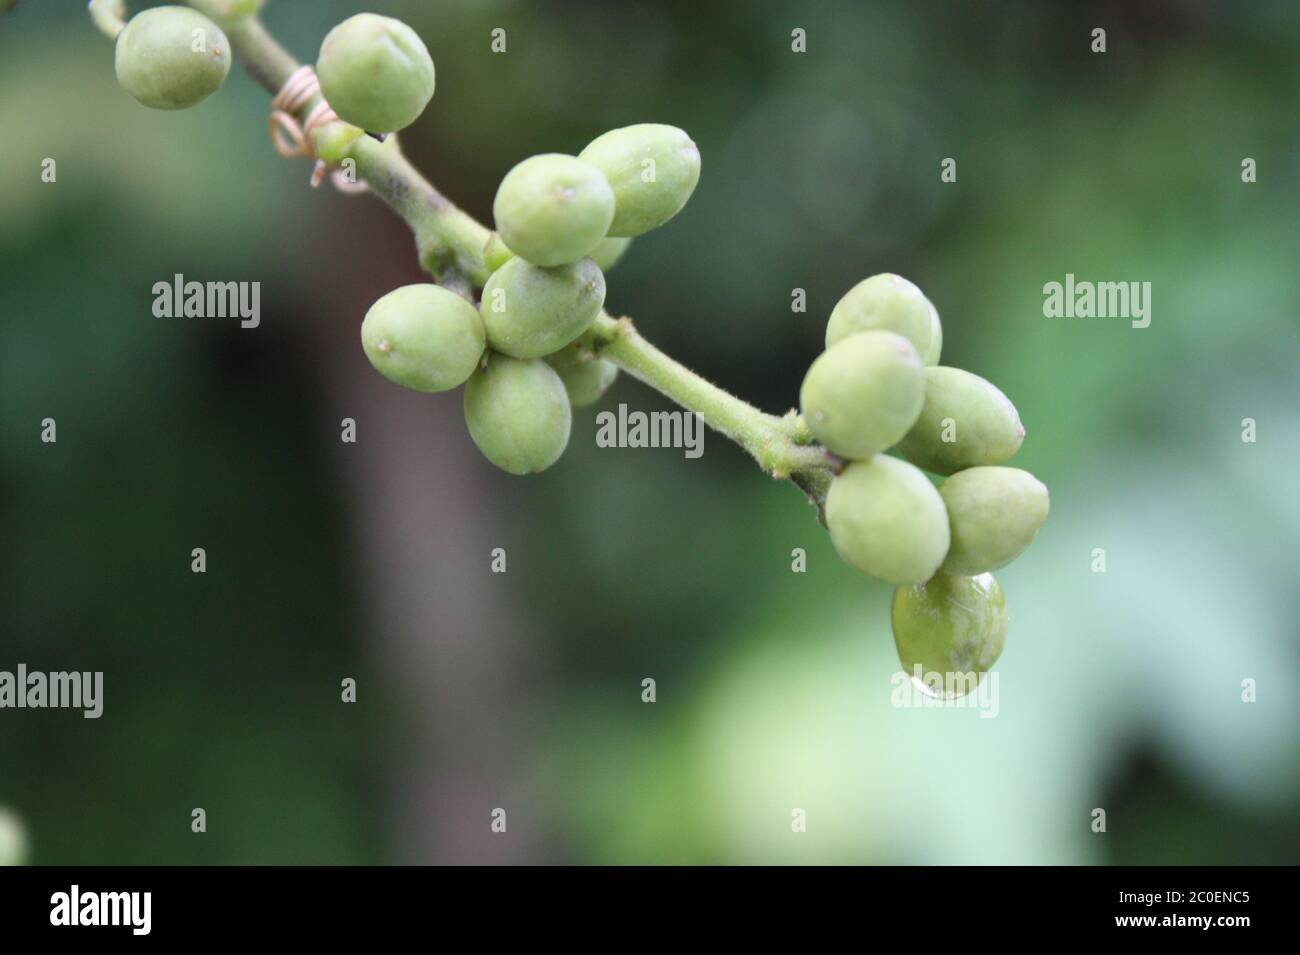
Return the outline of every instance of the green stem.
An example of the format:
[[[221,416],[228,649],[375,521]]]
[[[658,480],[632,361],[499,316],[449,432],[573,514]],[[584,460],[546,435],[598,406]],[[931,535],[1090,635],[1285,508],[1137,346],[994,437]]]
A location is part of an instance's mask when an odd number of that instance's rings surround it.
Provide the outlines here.
[[[699,413],[706,424],[725,435],[748,451],[765,471],[780,479],[808,470],[827,470],[832,466],[824,449],[814,446],[799,446],[786,434],[782,419],[765,413],[706,380],[660,350],[639,334],[629,318],[615,319],[602,312],[584,338],[592,351],[616,364],[625,371],[689,410]]]
[[[301,64],[272,37],[256,16],[250,16],[223,24],[223,28],[232,44],[233,52],[250,76],[274,96]],[[304,117],[318,100],[314,99],[305,105],[299,116]]]
[[[671,358],[641,336],[628,318],[615,319],[602,312],[584,337],[591,349],[686,409],[699,413],[705,422],[746,449],[769,475],[794,481],[821,510],[832,475],[839,463],[814,441],[802,418],[793,412],[783,417],[771,416],[723,390]],[[414,233],[422,267],[460,290],[467,283],[478,287],[512,255],[497,235],[451,203],[406,160],[393,138],[383,144],[367,136],[357,140],[349,150],[360,178],[406,222]],[[274,96],[300,65],[269,33],[255,15],[224,26],[235,53],[250,75]],[[302,107],[298,119],[302,120],[317,103],[318,97]]]
[[[412,166],[394,141],[380,143],[369,137],[363,137],[353,144],[349,153],[356,163],[358,176],[407,222],[415,236],[421,264],[432,273],[437,275],[450,267],[481,287],[493,270],[488,264],[487,257],[494,234],[449,201]]]

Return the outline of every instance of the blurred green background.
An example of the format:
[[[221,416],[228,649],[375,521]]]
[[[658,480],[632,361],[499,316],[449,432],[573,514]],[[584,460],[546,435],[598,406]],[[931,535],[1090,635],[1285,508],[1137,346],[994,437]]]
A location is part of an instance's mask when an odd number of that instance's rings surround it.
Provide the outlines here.
[[[391,287],[421,279],[408,231],[376,201],[307,188],[308,164],[281,160],[266,141],[267,95],[236,67],[220,94],[184,114],[146,111],[115,86],[111,48],[76,0],[26,0],[0,25],[0,567],[0,668],[104,670],[105,716],[94,722],[73,711],[0,711],[0,803],[23,819],[34,863],[494,862],[1295,863],[1300,809],[1297,453],[1299,449],[1295,3],[686,2],[268,2],[264,21],[295,54],[310,60],[330,26],[361,8],[403,17],[422,33],[438,66],[438,92],[427,114],[402,137],[407,152],[451,198],[485,221],[500,176],[532,152],[576,152],[603,129],[648,120],[681,125],[700,143],[705,168],[695,199],[668,227],[641,238],[610,276],[609,307],[679,359],[770,411],[791,406],[836,298],[867,274],[894,270],[920,283],[944,317],[945,360],[993,379],[1018,405],[1029,434],[1017,461],[1052,488],[1052,517],[1029,553],[999,574],[1012,612],[998,713],[891,707],[890,590],[842,565],[800,493],[763,477],[743,454],[712,433],[696,462],[676,451],[596,449],[594,408],[578,411],[568,455],[547,474],[520,481],[493,471],[465,435],[458,396],[401,392],[369,369],[356,334],[366,307]],[[1041,287],[1071,272],[1081,279],[1152,282],[1152,324],[1044,319]],[[154,318],[151,285],[180,272],[190,279],[262,282],[262,324]],[[667,407],[653,392],[622,378],[602,406]],[[190,573],[190,550],[207,548],[208,573]],[[1104,56],[1088,51],[1094,26],[1109,31]],[[357,419],[357,444],[339,441],[341,418]],[[44,417],[57,419],[57,445],[38,440]],[[190,833],[191,808],[207,810],[208,832]],[[494,547],[507,549],[508,573],[489,572]],[[492,28],[507,30],[507,53],[489,52]],[[942,158],[957,159],[957,183],[939,181]],[[358,680],[358,703],[339,701],[345,677]],[[1257,160],[1258,183],[1240,181],[1242,158]],[[807,54],[790,52],[793,28],[807,30]],[[794,287],[807,289],[808,312],[790,312]],[[794,547],[807,549],[807,573],[790,572]],[[1257,419],[1258,443],[1241,442],[1244,417]],[[39,180],[44,158],[57,160],[57,184]],[[640,702],[644,677],[657,680],[657,703]],[[791,832],[793,807],[807,810],[807,833]],[[496,807],[507,810],[507,833],[489,832]],[[1241,703],[1242,680],[1257,681],[1258,702]],[[1093,808],[1107,810],[1107,832],[1091,832]],[[1107,550],[1107,573],[1092,573],[1094,547]]]

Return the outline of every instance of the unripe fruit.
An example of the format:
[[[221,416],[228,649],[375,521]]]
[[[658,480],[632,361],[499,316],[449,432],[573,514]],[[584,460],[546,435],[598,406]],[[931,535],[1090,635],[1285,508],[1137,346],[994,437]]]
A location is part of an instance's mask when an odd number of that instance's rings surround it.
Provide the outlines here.
[[[939,366],[926,369],[925,401],[916,423],[899,444],[897,449],[907,460],[934,473],[949,474],[971,467],[1000,464],[1013,456],[1022,444],[1025,433],[1015,406],[1001,391],[985,379],[960,369]]]
[[[835,548],[844,560],[862,572],[895,584],[919,583],[931,577],[943,561],[949,546],[949,524],[942,497],[922,472],[903,461],[878,454],[870,459],[854,462],[833,479],[825,503],[826,522]]]
[[[571,408],[564,384],[550,365],[539,359],[523,361],[497,354],[490,354],[486,365],[469,380],[464,393],[464,411],[469,432],[474,442],[490,461],[507,472],[518,475],[543,471],[560,458],[568,442],[571,426]]]
[[[602,272],[608,272],[623,256],[631,242],[632,238],[606,237],[599,242],[591,252],[590,256],[602,270]]]
[[[940,362],[943,340],[942,327],[937,309],[931,303],[931,335],[929,347],[923,356],[923,363],[928,367],[936,366]]]
[[[577,341],[544,358],[560,375],[573,407],[581,407],[593,404],[607,391],[618,375],[618,367],[611,362],[598,357]]]
[[[489,342],[493,349],[516,358],[538,358],[559,350],[574,340],[592,324],[603,305],[606,289],[603,274],[591,259],[583,259],[571,265],[549,268],[537,267],[516,256],[490,276],[483,289],[481,311]]]
[[[921,358],[908,340],[891,332],[877,331],[855,334],[836,343],[814,361],[805,378],[800,393],[801,412],[814,436],[838,456],[855,459],[865,458],[896,444],[914,424],[924,402],[925,376]]]
[[[615,197],[615,214],[607,234],[617,237],[630,237],[642,234],[665,223],[680,211],[689,199],[699,180],[701,162],[698,147],[683,130],[662,124],[638,124],[609,131],[593,140],[577,157],[599,168],[608,179]]]
[[[932,334],[931,327],[937,316],[931,304],[916,285],[897,275],[882,272],[860,282],[847,292],[834,307],[827,326],[825,341],[827,348],[854,333],[876,330],[892,331],[908,339],[922,356],[929,354]]]
[[[942,688],[930,686],[937,696],[957,697],[975,688],[984,673],[993,666],[1003,650],[1008,624],[1004,593],[991,574],[968,577],[940,573],[923,583],[897,588],[893,600],[891,618],[897,651],[904,670],[914,676],[919,666],[923,678],[937,674],[943,681]]]
[[[198,104],[221,86],[229,71],[231,62],[230,45],[224,33],[211,20],[192,9],[178,6],[165,6],[145,10],[134,17],[117,36],[115,54],[115,70],[120,85],[141,104],[155,109],[184,109]]]
[[[574,157],[560,154],[544,154],[528,158],[514,166],[502,180],[494,200],[493,211],[497,232],[515,254],[538,266],[555,266],[573,263],[588,255],[605,236],[614,215],[614,194],[603,173],[593,166]]]
[[[370,308],[362,324],[361,335],[364,350],[372,365],[393,382],[421,392],[437,392],[452,389],[466,382],[478,366],[485,348],[485,331],[478,311],[462,297],[441,287],[430,284],[417,284],[399,288],[385,295]]]
[[[956,473],[941,484],[939,490],[948,510],[952,545],[941,569],[950,574],[973,575],[997,569],[1011,562],[1030,544],[1047,517],[1050,505],[1048,489],[1030,473],[1019,469],[1003,467],[976,467]]]
[[[330,31],[322,44],[316,68],[323,96],[342,120],[372,132],[383,133],[401,130],[419,117],[433,96],[435,85],[434,64],[422,40],[409,26],[393,18],[364,13],[345,20]]]

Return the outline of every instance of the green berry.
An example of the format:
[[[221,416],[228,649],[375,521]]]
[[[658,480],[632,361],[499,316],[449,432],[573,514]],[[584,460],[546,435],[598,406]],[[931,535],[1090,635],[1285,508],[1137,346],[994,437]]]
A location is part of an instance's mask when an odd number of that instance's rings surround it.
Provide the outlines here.
[[[937,313],[919,288],[905,278],[889,273],[881,273],[860,282],[847,292],[834,307],[827,326],[825,341],[827,347],[857,332],[877,330],[892,331],[908,339],[920,354],[926,357],[930,352],[932,323],[937,322]]]
[[[134,17],[118,35],[115,52],[115,68],[119,85],[140,103],[150,108],[174,110],[192,107],[208,97],[222,85],[229,71],[231,62],[230,45],[223,31],[204,15],[186,7],[166,6],[145,10]]]
[[[1000,464],[1011,458],[1021,446],[1025,433],[1015,406],[1000,390],[983,378],[956,368],[938,366],[926,369],[925,399],[919,418],[897,447],[903,457],[922,468],[940,474],[949,474],[971,467]]]
[[[493,349],[516,358],[538,358],[559,350],[582,334],[596,318],[603,304],[606,290],[603,274],[591,259],[583,259],[571,265],[549,268],[537,267],[516,256],[490,276],[483,289],[481,311],[489,342]]]
[[[609,131],[593,140],[577,157],[600,169],[609,181],[615,197],[615,213],[608,234],[617,237],[632,237],[649,231],[667,222],[684,207],[698,183],[701,163],[698,147],[683,130],[662,124],[639,124]]]
[[[931,303],[930,307],[931,315],[931,335],[929,347],[923,357],[923,363],[928,367],[937,366],[940,360],[942,350],[943,338],[942,327],[937,309]]]
[[[582,407],[595,403],[608,389],[617,377],[618,367],[611,362],[596,356],[579,342],[574,342],[563,349],[547,356],[545,360],[557,371],[563,381],[573,407]]]
[[[361,335],[364,350],[372,365],[393,382],[421,392],[438,392],[452,389],[466,382],[478,366],[485,348],[485,331],[478,311],[462,297],[437,285],[417,284],[399,288],[385,295],[370,308],[362,324]]]
[[[265,0],[190,0],[190,5],[216,22],[222,24],[228,24],[245,18],[259,12]]]
[[[825,503],[826,522],[834,545],[844,560],[865,574],[896,584],[916,584],[931,577],[944,559],[950,542],[948,517],[939,493],[920,470],[895,458],[879,455],[866,460],[854,462],[833,479]]]
[[[947,508],[952,541],[942,569],[950,574],[973,575],[997,569],[1011,562],[1030,544],[1047,517],[1050,505],[1048,489],[1030,473],[1016,468],[986,466],[968,469],[954,474],[940,485],[939,490]]]
[[[605,236],[614,215],[614,194],[602,171],[574,157],[560,154],[544,154],[527,158],[512,168],[502,180],[494,200],[493,213],[498,234],[516,255],[539,267],[570,264],[588,255]]]
[[[608,272],[623,256],[631,242],[632,238],[606,237],[599,242],[591,252],[590,256],[602,270],[602,272]]]
[[[520,360],[497,354],[490,354],[485,366],[470,379],[464,392],[464,411],[470,435],[483,454],[498,467],[512,474],[521,475],[543,471],[559,459],[566,447],[571,429],[571,407],[563,382],[550,365],[540,359]]]
[[[938,674],[944,679],[944,696],[959,696],[971,690],[998,659],[1004,647],[1008,624],[1004,593],[992,575],[987,573],[972,577],[940,573],[923,583],[897,588],[893,600],[891,618],[897,651],[904,670],[912,676],[919,667],[923,675]]]
[[[877,331],[855,334],[836,343],[814,361],[803,382],[800,395],[801,412],[814,436],[838,456],[855,459],[866,458],[896,444],[915,423],[925,397],[925,376],[921,358],[908,340],[891,332]]]
[[[393,18],[364,13],[345,20],[330,31],[322,44],[316,68],[323,96],[342,120],[371,132],[382,133],[397,131],[407,127],[419,117],[433,96],[435,85],[434,64],[422,40],[409,26]]]

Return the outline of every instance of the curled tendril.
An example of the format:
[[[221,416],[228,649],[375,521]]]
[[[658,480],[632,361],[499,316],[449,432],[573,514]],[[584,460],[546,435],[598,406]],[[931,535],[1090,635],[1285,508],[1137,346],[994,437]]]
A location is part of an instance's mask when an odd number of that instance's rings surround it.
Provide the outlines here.
[[[303,65],[293,72],[272,101],[269,123],[269,131],[275,149],[286,158],[310,158],[314,155],[313,138],[316,131],[327,124],[342,121],[321,95],[319,83],[314,68],[309,65]],[[358,193],[366,191],[367,184],[350,179],[340,168],[331,172],[331,182],[337,190],[344,193]],[[317,158],[310,181],[312,188],[318,187],[326,175],[328,167],[324,160]],[[318,100],[302,124],[297,121],[296,115],[314,99]]]

